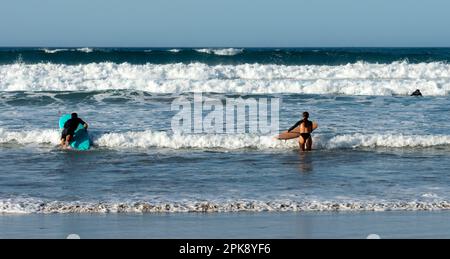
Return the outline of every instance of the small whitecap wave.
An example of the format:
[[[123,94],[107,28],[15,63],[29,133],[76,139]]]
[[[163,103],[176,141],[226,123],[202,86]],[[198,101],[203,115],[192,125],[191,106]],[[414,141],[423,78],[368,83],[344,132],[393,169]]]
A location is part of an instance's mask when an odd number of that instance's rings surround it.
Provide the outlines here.
[[[228,48],[222,49],[211,49],[205,48],[203,49],[196,49],[196,51],[200,53],[213,54],[220,56],[233,56],[239,54],[243,52],[243,49]]]
[[[45,52],[45,53],[52,54],[59,52],[68,51],[68,49],[48,49],[45,48],[41,50]]]
[[[173,53],[177,53],[181,51],[180,49],[169,49],[168,51]]]
[[[86,47],[82,48],[78,48],[77,51],[86,53],[90,53],[94,51],[92,48],[89,48]]]
[[[243,49],[240,49],[228,48],[226,49],[218,49],[213,51],[213,52],[215,55],[224,56],[233,56],[239,54],[243,52]]]
[[[203,48],[205,49],[196,49],[194,50],[200,53],[204,53],[209,54],[213,53],[212,50],[213,49],[209,49]]]
[[[434,199],[438,199],[440,198],[437,194],[433,193],[425,193],[420,196],[423,198]]]

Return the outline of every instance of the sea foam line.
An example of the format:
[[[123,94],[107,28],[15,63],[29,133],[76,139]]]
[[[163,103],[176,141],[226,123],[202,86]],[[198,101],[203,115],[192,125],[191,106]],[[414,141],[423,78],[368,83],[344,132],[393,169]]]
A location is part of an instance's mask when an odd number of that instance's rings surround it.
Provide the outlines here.
[[[296,139],[284,141],[274,139],[273,136],[262,136],[251,134],[172,134],[167,132],[147,130],[145,131],[135,131],[104,133],[90,133],[95,146],[113,149],[129,149],[136,148],[143,149],[154,148],[187,149],[193,148],[200,149],[218,149],[229,150],[248,149],[271,150],[285,150],[298,148],[298,144]],[[366,148],[376,148],[380,147],[393,148],[421,148],[441,146],[446,146],[450,145],[450,135],[414,135],[392,134],[367,134],[355,133],[353,134],[345,134],[333,136],[321,134],[314,134],[314,148],[319,149]],[[41,130],[32,130],[12,131],[0,128],[0,144],[15,143],[22,145],[58,145],[60,134],[58,130],[45,129]]]
[[[0,202],[0,213],[21,214],[41,213],[45,214],[50,213],[157,213],[179,213],[196,212],[207,213],[230,212],[350,212],[373,211],[419,211],[450,210],[450,201],[444,201],[355,201],[344,202],[324,201],[310,201],[276,200],[267,201],[259,200],[250,200],[242,199],[226,201],[198,201],[166,202],[149,202],[145,201],[135,202],[79,202],[43,201],[32,199],[2,199]]]

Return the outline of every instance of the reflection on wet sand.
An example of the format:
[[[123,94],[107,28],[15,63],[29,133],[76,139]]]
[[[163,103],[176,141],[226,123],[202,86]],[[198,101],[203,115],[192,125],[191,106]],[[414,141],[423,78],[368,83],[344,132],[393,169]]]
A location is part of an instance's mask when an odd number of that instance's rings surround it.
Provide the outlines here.
[[[299,168],[302,173],[309,173],[313,171],[313,164],[312,153],[310,152],[299,152],[300,163],[299,164]]]

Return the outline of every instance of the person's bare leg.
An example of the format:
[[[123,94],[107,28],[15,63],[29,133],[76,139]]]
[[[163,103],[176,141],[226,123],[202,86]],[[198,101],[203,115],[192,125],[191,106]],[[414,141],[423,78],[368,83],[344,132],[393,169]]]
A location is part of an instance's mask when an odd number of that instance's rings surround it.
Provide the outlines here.
[[[65,147],[69,147],[71,137],[69,134],[67,137],[66,135],[65,146]]]
[[[306,142],[306,149],[307,151],[311,151],[312,149],[312,138],[310,137]]]
[[[302,151],[305,151],[305,141],[301,135],[299,138],[299,142],[300,148]]]
[[[65,145],[65,141],[67,141],[63,138],[61,138],[60,143],[60,144],[63,148]]]

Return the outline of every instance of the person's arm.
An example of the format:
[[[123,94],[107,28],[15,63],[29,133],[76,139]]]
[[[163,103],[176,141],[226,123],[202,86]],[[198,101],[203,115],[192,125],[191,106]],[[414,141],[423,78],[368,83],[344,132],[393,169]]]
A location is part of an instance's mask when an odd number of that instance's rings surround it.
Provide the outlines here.
[[[292,131],[294,129],[300,125],[303,121],[304,120],[299,120],[301,121],[298,121],[295,125],[290,128],[289,128],[288,132]]]
[[[82,120],[80,119],[79,118],[79,123],[82,124],[85,129],[88,129],[88,124]]]
[[[314,126],[313,122],[311,121],[309,121],[309,127],[311,132],[315,131],[314,130],[313,126]]]

